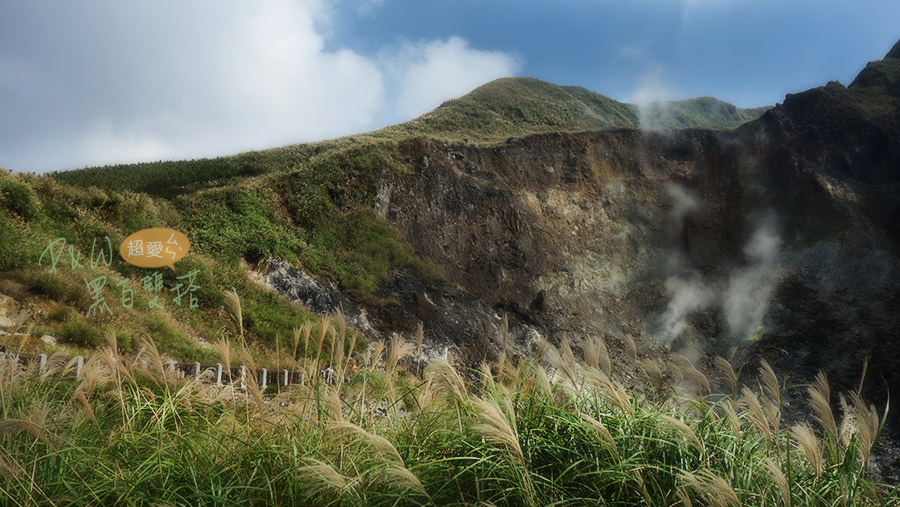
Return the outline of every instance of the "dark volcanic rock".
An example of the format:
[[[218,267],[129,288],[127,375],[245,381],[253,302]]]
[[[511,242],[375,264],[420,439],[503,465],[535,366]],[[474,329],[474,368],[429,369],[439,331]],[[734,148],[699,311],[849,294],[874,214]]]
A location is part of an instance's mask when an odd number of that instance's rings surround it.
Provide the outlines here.
[[[272,258],[268,264],[266,271],[267,280],[274,290],[291,300],[301,304],[318,314],[329,314],[337,310],[342,298],[339,292],[323,285],[308,274],[297,270],[282,258]]]
[[[264,279],[273,290],[321,315],[331,314],[340,309],[346,317],[349,325],[372,339],[387,339],[390,332],[400,332],[410,337],[422,322],[426,340],[424,350],[426,356],[451,356],[455,361],[477,367],[483,360],[493,360],[503,344],[499,341],[503,331],[503,309],[494,310],[482,300],[449,284],[424,280],[406,273],[398,273],[382,289],[378,296],[398,303],[372,309],[372,313],[306,273],[293,267],[286,260],[276,257],[269,260],[265,268]],[[517,315],[513,314],[508,317],[508,331],[512,337],[509,347],[510,355],[521,355],[534,346],[541,335],[539,331]]]
[[[335,289],[317,280],[307,273],[297,269],[280,257],[272,257],[263,263],[261,273],[263,280],[268,287],[292,301],[305,306],[315,313],[322,315],[331,315],[338,311],[342,311],[349,326],[371,339],[379,339],[384,335],[372,325],[367,310],[354,302]]]
[[[836,389],[856,388],[865,358],[869,363],[865,394],[876,403],[886,400],[886,387],[900,390],[900,208],[900,65],[895,46],[886,61],[872,62],[848,88],[836,83],[790,96],[761,118],[734,131],[687,130],[671,132],[616,130],[588,133],[535,135],[491,147],[453,146],[424,141],[405,147],[409,171],[382,180],[378,207],[420,254],[441,267],[448,277],[494,308],[501,308],[551,337],[564,332],[575,338],[601,336],[615,342],[632,336],[647,344],[660,343],[691,355],[714,353],[749,359],[761,354],[798,381],[808,380],[820,369],[828,373]],[[763,336],[757,343],[743,341],[752,335]],[[423,302],[409,303],[423,313]]]

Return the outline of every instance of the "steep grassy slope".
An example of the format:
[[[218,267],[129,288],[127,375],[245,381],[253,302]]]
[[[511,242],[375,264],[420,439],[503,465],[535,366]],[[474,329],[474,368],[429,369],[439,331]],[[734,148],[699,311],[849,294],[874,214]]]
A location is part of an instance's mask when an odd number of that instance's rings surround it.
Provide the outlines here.
[[[362,303],[378,306],[394,304],[375,293],[393,270],[408,269],[426,278],[439,278],[438,272],[413,255],[403,239],[371,209],[376,180],[386,173],[403,170],[396,160],[397,144],[386,142],[362,144],[340,143],[295,147],[214,160],[145,164],[127,168],[108,167],[49,176],[0,174],[0,227],[4,240],[0,245],[0,292],[10,295],[32,314],[33,335],[51,334],[76,347],[98,346],[109,332],[117,333],[125,350],[137,344],[138,336],[165,334],[158,344],[163,351],[184,360],[205,359],[211,352],[197,345],[197,339],[213,341],[223,336],[236,336],[237,330],[224,312],[222,294],[235,286],[243,301],[243,324],[248,340],[263,348],[284,350],[290,330],[313,316],[253,283],[248,276],[248,267],[275,255],[331,281],[345,294]],[[176,278],[197,269],[199,308],[193,310],[166,303],[161,310],[148,308],[154,295],[142,290],[142,280],[151,270],[132,267],[118,257],[118,245],[130,234],[149,227],[169,227],[186,233],[192,244],[190,256],[176,264],[175,273],[161,267],[164,301],[180,280]],[[87,316],[95,300],[89,293],[89,281],[106,276],[101,293],[112,311]],[[96,238],[102,246],[107,236],[113,246],[112,263],[93,266],[87,261]],[[123,289],[134,290],[133,308],[125,308]],[[50,257],[53,252],[60,255],[57,269],[51,271]],[[71,246],[79,263],[71,263],[67,249]],[[121,178],[122,171],[134,172],[134,178]]]
[[[4,337],[5,345],[11,350],[52,352],[56,347],[47,347],[37,338],[43,335],[56,336],[61,344],[79,351],[105,344],[109,334],[116,334],[121,348],[133,351],[142,337],[152,336],[162,351],[178,359],[209,360],[216,356],[200,344],[239,335],[223,309],[223,293],[233,287],[242,295],[243,327],[260,349],[274,347],[280,334],[283,339],[290,329],[313,317],[308,312],[256,287],[248,278],[235,254],[204,245],[202,233],[192,229],[179,203],[132,192],[67,186],[46,177],[0,175],[0,187],[18,189],[18,194],[6,193],[0,200],[0,292],[12,298],[25,318],[20,326],[6,331],[26,333],[18,337]],[[131,233],[147,227],[169,227],[190,232],[193,244],[190,255],[176,264],[174,273],[165,267],[155,270],[132,267],[118,258],[118,245]],[[220,244],[228,243],[231,225],[256,219],[267,222],[257,233],[266,237],[283,231],[264,206],[251,211],[220,215],[230,224],[219,224]],[[192,271],[195,291],[176,302],[177,286]],[[232,198],[258,196],[262,191],[234,189]],[[96,299],[90,289],[96,279],[101,286]],[[198,308],[190,308],[191,295],[198,301]],[[158,273],[159,287],[150,276]],[[112,256],[105,241],[109,238]]]

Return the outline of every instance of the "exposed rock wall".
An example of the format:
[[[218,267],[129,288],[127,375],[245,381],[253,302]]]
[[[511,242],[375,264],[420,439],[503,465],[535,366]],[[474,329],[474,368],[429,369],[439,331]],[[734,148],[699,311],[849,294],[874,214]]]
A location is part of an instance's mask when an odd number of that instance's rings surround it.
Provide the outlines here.
[[[693,355],[710,352],[746,359],[760,352],[796,378],[809,378],[822,368],[841,386],[856,386],[865,358],[869,357],[870,397],[883,400],[884,382],[900,389],[896,362],[900,332],[900,279],[896,201],[899,137],[894,137],[896,115],[870,119],[842,96],[816,98],[833,92],[823,89],[789,99],[759,121],[730,132],[687,130],[668,133],[629,131],[542,135],[510,140],[503,146],[480,148],[423,142],[406,154],[411,172],[383,180],[378,210],[412,243],[417,252],[443,268],[449,278],[495,308],[514,312],[524,320],[535,322],[551,337],[565,331],[575,338],[597,335],[616,341],[628,335]],[[854,120],[846,133],[841,126],[848,116]]]

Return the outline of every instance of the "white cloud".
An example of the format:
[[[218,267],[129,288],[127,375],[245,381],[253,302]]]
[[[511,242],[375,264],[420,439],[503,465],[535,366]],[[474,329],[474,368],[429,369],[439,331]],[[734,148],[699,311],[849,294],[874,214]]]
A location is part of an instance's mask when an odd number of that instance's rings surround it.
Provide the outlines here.
[[[245,134],[259,142],[279,143],[337,136],[368,126],[383,102],[383,76],[373,60],[348,50],[328,51],[316,24],[317,6],[297,3],[286,0],[267,0],[247,24],[247,30],[232,41],[237,58],[228,62],[226,69],[226,88],[236,119],[249,121],[252,126]]]
[[[0,47],[1,84],[0,107],[8,115],[0,120],[0,131],[20,137],[0,139],[5,164],[39,170],[60,169],[128,161],[211,156],[342,136],[383,126],[390,121],[404,121],[496,77],[513,74],[519,67],[514,58],[502,52],[474,49],[462,38],[405,43],[380,50],[376,58],[344,47],[331,38],[338,10],[332,0],[261,0],[254,2],[227,0],[182,3],[175,0],[160,0],[152,5],[91,3],[60,6],[55,15],[67,23],[42,24],[23,47]],[[38,139],[37,144],[55,147],[52,157],[21,148],[23,142]],[[357,0],[361,8],[378,9],[383,0]],[[36,9],[28,14],[37,21],[42,14]],[[27,67],[13,63],[27,61]]]
[[[520,65],[517,59],[509,54],[497,51],[486,51],[470,48],[467,41],[458,37],[453,37],[445,41],[432,41],[406,46],[399,57],[398,66],[401,80],[398,106],[405,116],[412,117],[420,115],[438,106],[445,100],[459,96],[488,81],[502,77],[511,76],[517,73]]]
[[[192,28],[190,20],[180,25],[179,30],[197,30],[196,34],[174,33],[167,34],[179,43],[174,52],[154,51],[144,65],[134,68],[140,80],[164,81],[165,85],[142,91],[143,97],[131,96],[124,100],[136,110],[126,112],[111,108],[88,120],[83,147],[88,164],[155,159],[166,157],[184,158],[218,155],[344,135],[369,127],[384,101],[383,76],[373,60],[351,51],[326,49],[322,26],[328,24],[329,13],[323,4],[316,1],[265,0],[231,8],[219,21],[225,24],[212,31],[201,23]],[[189,16],[206,14],[199,10],[185,13]]]
[[[384,0],[356,0],[357,4],[356,12],[361,16],[369,16],[374,15],[377,10],[384,4]]]
[[[102,165],[116,163],[130,163],[162,160],[174,155],[176,151],[163,140],[150,131],[139,129],[122,130],[118,128],[114,129],[109,121],[101,121],[91,127],[83,140],[87,158],[86,165]]]

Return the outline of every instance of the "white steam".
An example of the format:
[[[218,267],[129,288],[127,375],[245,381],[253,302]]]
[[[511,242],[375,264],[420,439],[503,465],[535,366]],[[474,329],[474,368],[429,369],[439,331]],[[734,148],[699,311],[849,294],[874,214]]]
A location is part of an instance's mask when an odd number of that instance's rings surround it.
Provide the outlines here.
[[[666,278],[664,285],[669,300],[665,312],[659,317],[656,335],[663,343],[670,343],[682,333],[691,314],[718,307],[722,310],[731,337],[742,339],[752,334],[763,322],[780,278],[778,258],[782,242],[773,219],[767,218],[759,221],[743,249],[745,264],[721,276],[706,280],[697,272],[688,268],[688,262],[683,252],[674,249],[666,258],[666,271],[674,274]],[[686,218],[701,207],[700,198],[680,185],[668,184],[665,190],[674,202],[670,214],[671,226],[676,234],[681,234]]]
[[[779,273],[776,262],[781,244],[781,239],[770,224],[763,223],[756,230],[743,249],[749,264],[732,272],[722,298],[722,306],[731,336],[746,337],[753,333],[762,323],[778,281]]]
[[[693,192],[679,185],[669,182],[665,186],[665,191],[673,199],[673,206],[670,212],[671,220],[676,234],[680,234],[683,229],[684,222],[689,214],[699,210],[701,202],[699,197]]]
[[[715,301],[717,292],[703,281],[700,274],[686,269],[687,260],[681,251],[675,250],[667,256],[666,271],[679,273],[668,277],[665,282],[665,287],[669,300],[666,311],[660,318],[660,338],[667,343],[675,339],[683,330],[686,324],[686,320],[691,313],[709,308]],[[670,212],[670,229],[675,236],[680,235],[684,228],[685,221],[690,214],[699,210],[701,206],[700,198],[692,191],[682,186],[667,182],[664,189],[673,202]]]
[[[669,105],[673,95],[664,83],[663,71],[661,67],[654,65],[641,79],[630,100],[637,108],[638,112],[639,126],[642,130],[660,130],[672,124],[672,114]]]
[[[660,318],[661,332],[660,339],[666,343],[670,342],[680,335],[686,324],[686,319],[691,313],[709,308],[716,301],[717,291],[703,282],[699,274],[693,273],[687,276],[673,276],[668,278],[665,283],[666,290],[670,297],[666,311]]]

